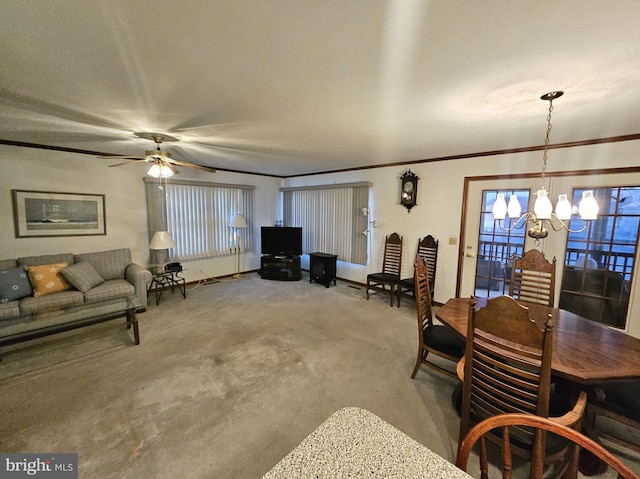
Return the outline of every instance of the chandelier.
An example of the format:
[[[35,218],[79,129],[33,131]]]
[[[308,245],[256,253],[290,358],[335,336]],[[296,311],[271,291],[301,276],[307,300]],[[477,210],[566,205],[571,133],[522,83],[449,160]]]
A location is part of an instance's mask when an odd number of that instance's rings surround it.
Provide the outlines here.
[[[536,193],[533,213],[526,212],[521,215],[522,208],[516,194],[512,194],[507,205],[503,193],[498,193],[497,198],[493,206],[492,213],[500,228],[506,231],[510,231],[528,224],[532,225],[527,231],[528,236],[537,240],[548,237],[548,226],[557,231],[564,229],[572,233],[578,233],[584,231],[590,222],[596,219],[599,209],[592,190],[584,190],[578,207],[572,206],[568,199],[566,194],[560,194],[554,211],[545,186],[545,178],[549,139],[551,128],[551,114],[553,110],[553,100],[563,95],[564,91],[554,91],[541,96],[542,100],[549,101],[549,107],[547,119],[547,127],[544,146],[540,188]],[[567,223],[576,212],[585,223],[582,228],[575,230],[570,229]],[[501,224],[508,215],[510,226]]]

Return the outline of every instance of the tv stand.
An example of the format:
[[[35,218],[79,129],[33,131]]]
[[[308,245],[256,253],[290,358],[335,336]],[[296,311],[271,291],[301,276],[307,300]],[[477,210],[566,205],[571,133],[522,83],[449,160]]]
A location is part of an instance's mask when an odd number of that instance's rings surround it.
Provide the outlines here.
[[[261,260],[261,267],[259,273],[262,279],[278,280],[285,281],[299,281],[301,278],[300,256],[296,255],[286,256],[262,255]]]

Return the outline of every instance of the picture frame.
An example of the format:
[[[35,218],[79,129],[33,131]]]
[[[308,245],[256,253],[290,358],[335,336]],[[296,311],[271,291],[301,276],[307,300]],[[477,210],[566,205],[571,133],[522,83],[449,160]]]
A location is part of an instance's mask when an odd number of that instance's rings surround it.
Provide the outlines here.
[[[39,191],[12,190],[14,223],[16,238],[106,235],[106,222],[105,195],[98,194],[70,193]]]

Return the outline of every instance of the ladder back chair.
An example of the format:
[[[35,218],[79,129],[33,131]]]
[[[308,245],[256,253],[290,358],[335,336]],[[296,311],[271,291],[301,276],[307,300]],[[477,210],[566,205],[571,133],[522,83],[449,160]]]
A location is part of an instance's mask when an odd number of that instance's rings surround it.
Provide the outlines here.
[[[424,364],[437,371],[456,379],[455,364],[463,357],[465,348],[465,340],[454,329],[444,325],[434,324],[433,319],[428,267],[419,252],[415,258],[415,290],[419,343],[417,360],[411,378],[415,378],[420,366]],[[429,352],[454,363],[451,371],[427,359]]]
[[[418,241],[417,253],[427,265],[431,299],[433,300],[435,288],[434,289],[435,282],[437,261],[438,249],[438,242],[432,235],[428,235]],[[402,295],[408,296],[416,298],[415,289],[415,267],[414,270],[414,276],[410,278],[400,279],[398,286],[398,305]]]
[[[486,306],[478,309],[475,297],[470,300],[465,356],[458,366],[458,373],[463,379],[463,388],[459,443],[460,448],[463,439],[473,425],[487,418],[508,413],[527,413],[542,417],[549,417],[551,394],[551,361],[553,326],[551,313],[547,318],[542,330],[529,318],[528,309],[509,296],[500,296],[486,301]],[[543,457],[546,463],[554,463],[557,469],[557,463],[567,457],[567,445],[550,441],[547,445],[545,435],[524,430],[519,432],[517,439],[510,446],[514,454],[529,461],[533,457]],[[581,392],[572,410],[552,420],[569,427],[579,427],[586,403],[586,394]],[[500,445],[500,438],[488,432],[487,438]]]
[[[485,439],[485,435],[496,429],[502,430],[494,432],[502,437],[502,454],[501,458],[503,479],[511,479],[513,463],[510,448],[512,439],[511,433],[524,428],[553,433],[569,441],[569,457],[562,477],[566,479],[574,479],[578,477],[578,469],[580,449],[586,450],[593,454],[616,471],[618,478],[629,479],[639,479],[637,475],[617,457],[598,443],[576,430],[559,424],[552,420],[529,414],[513,413],[493,417],[485,420],[474,426],[463,440],[456,459],[456,466],[466,472],[471,451],[478,440],[480,444],[479,461],[480,465],[481,479],[489,479],[489,464]],[[530,473],[530,479],[543,479],[536,471],[537,465],[541,463],[541,458],[535,458],[532,462]]]
[[[595,392],[593,400],[590,396],[585,415],[585,422],[590,431],[589,435],[598,439],[604,439],[636,452],[640,454],[640,379],[606,383],[594,387]]]
[[[523,254],[522,258],[517,258],[515,254],[513,256],[509,295],[517,299],[554,306],[555,281],[556,265],[556,260],[555,256],[551,262],[547,261],[544,255],[536,249],[532,249]]]
[[[369,300],[369,291],[372,290],[380,292],[384,294],[389,294],[391,307],[393,307],[393,301],[397,294],[397,289],[400,276],[402,261],[402,237],[395,232],[385,237],[382,271],[377,273],[367,274],[366,299]]]

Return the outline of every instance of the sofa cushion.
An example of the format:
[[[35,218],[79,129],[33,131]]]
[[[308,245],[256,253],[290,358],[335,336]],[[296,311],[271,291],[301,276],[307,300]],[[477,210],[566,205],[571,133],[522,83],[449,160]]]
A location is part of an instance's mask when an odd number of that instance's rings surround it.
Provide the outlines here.
[[[70,265],[62,270],[61,273],[68,282],[72,284],[75,288],[84,293],[95,286],[104,283],[105,280],[98,274],[93,266],[88,261],[80,261],[80,262]]]
[[[56,309],[83,304],[84,300],[84,297],[82,292],[75,290],[68,290],[37,297],[30,296],[19,300],[20,311],[22,314],[35,313],[52,309]]]
[[[0,260],[0,270],[15,268],[18,266],[17,260],[13,259],[8,259],[6,260]]]
[[[135,287],[125,279],[118,279],[114,280],[110,280],[94,287],[84,293],[84,299],[86,303],[109,300],[110,299],[123,297],[135,294]]]
[[[5,303],[19,299],[30,295],[34,292],[24,265],[18,266],[20,267],[10,269],[0,270],[0,303]]]
[[[14,317],[20,315],[19,303],[16,299],[16,301],[12,301],[4,303],[0,303],[0,319],[5,319]],[[2,325],[0,322],[0,328]]]
[[[127,248],[119,249],[93,253],[77,254],[73,257],[75,262],[87,261],[92,265],[100,276],[106,281],[116,279],[121,279],[125,278],[125,271],[128,265],[131,264],[131,251]]]
[[[34,289],[34,296],[37,297],[62,291],[68,290],[71,286],[59,272],[68,266],[67,262],[56,263],[36,266],[27,266],[26,268],[32,285]]]
[[[62,253],[64,254],[45,255],[24,257],[18,258],[18,265],[32,266],[45,265],[55,263],[65,262],[71,265],[74,261],[73,254],[71,253]]]

